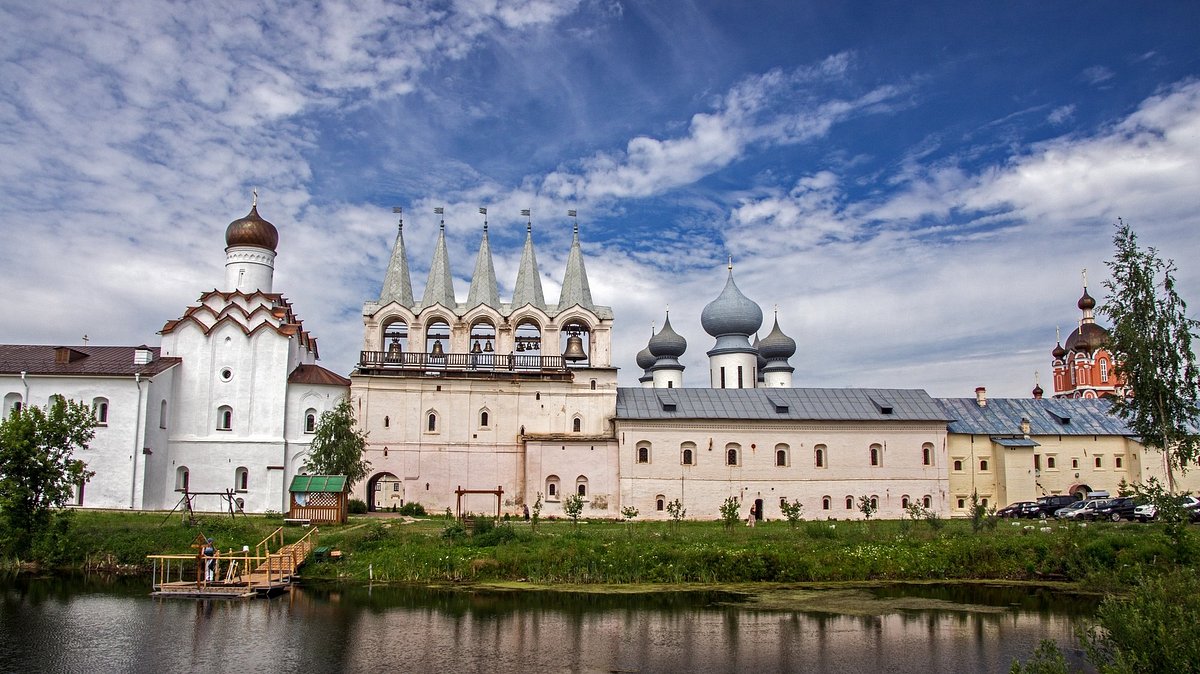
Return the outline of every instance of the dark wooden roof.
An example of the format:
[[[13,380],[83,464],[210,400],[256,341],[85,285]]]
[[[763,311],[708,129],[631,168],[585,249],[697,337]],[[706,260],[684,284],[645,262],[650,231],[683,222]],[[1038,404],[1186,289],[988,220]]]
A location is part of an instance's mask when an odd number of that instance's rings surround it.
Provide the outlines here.
[[[26,372],[32,375],[125,376],[131,377],[136,374],[152,376],[171,368],[181,362],[180,358],[159,356],[160,348],[141,346],[63,346],[41,345],[12,345],[0,344],[0,374],[18,374]],[[152,355],[151,360],[144,364],[135,364],[134,352],[142,349],[150,351]]]
[[[313,364],[301,364],[290,374],[288,379],[289,383],[348,387],[352,383],[349,379],[320,366]]]

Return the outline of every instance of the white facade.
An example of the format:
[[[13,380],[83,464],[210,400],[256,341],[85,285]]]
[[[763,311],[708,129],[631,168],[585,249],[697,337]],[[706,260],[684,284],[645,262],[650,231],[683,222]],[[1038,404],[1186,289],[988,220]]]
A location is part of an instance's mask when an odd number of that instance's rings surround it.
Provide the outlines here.
[[[77,506],[107,508],[170,509],[190,494],[194,509],[210,511],[227,510],[234,499],[246,512],[285,511],[288,505],[287,484],[304,463],[315,421],[345,396],[350,381],[316,365],[316,341],[303,327],[286,298],[272,291],[277,230],[257,214],[256,206],[249,215],[230,224],[227,233],[225,289],[206,292],[181,318],[167,322],[162,331],[161,349],[138,347],[60,347],[0,345],[0,391],[4,392],[6,416],[16,400],[44,406],[54,393],[92,405],[101,420],[90,447],[79,456],[96,475],[84,487]]]

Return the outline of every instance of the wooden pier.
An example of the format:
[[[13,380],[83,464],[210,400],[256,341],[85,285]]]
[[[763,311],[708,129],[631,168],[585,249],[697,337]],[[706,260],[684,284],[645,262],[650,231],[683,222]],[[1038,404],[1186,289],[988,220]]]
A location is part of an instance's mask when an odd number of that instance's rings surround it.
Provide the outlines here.
[[[197,552],[189,554],[148,555],[153,567],[152,596],[195,598],[241,598],[272,595],[289,589],[295,573],[317,546],[319,529],[312,528],[297,542],[284,544],[283,527],[279,527],[250,551],[247,546],[240,551],[219,552],[211,557],[202,554],[208,540],[201,533],[193,545]],[[214,565],[213,580],[207,580],[206,564],[211,561]]]

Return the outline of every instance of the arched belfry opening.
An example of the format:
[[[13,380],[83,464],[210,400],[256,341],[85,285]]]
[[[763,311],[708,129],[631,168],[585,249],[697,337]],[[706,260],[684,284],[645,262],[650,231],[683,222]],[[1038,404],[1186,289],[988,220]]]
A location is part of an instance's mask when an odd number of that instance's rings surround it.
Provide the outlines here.
[[[586,367],[590,365],[591,359],[591,332],[589,326],[581,320],[572,320],[565,324],[560,333],[559,351],[568,367]]]
[[[403,356],[408,350],[408,323],[402,319],[396,319],[384,324],[382,344],[385,362],[392,363],[398,363],[403,362]]]
[[[495,361],[495,352],[497,336],[497,331],[490,319],[482,318],[477,320],[471,325],[468,350],[470,355],[470,362],[473,367],[491,367]]]
[[[535,362],[536,358],[542,356],[542,334],[541,327],[535,320],[527,318],[519,323],[514,331],[514,352],[519,368],[526,357],[534,357],[528,362]]]

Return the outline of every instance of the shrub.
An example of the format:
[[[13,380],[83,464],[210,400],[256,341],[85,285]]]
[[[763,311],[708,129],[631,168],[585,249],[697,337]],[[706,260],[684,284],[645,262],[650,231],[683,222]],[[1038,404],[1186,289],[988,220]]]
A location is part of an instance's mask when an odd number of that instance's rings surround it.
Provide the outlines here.
[[[423,506],[423,505],[417,502],[410,502],[405,504],[399,509],[399,513],[406,516],[416,517],[421,516],[426,516],[427,512]]]
[[[465,539],[467,535],[466,529],[462,523],[458,521],[451,521],[453,522],[442,530],[441,537],[448,542],[455,543]]]
[[[513,541],[519,540],[519,535],[513,527],[508,525],[498,526],[488,527],[486,531],[481,531],[477,528],[471,540],[472,544],[479,547],[492,547]],[[489,522],[492,520],[485,520]]]
[[[366,514],[368,511],[368,506],[366,502],[360,499],[350,499],[348,503],[348,510],[349,514]]]
[[[734,524],[740,522],[740,501],[735,497],[730,496],[726,498],[719,508],[720,515],[726,531],[731,530]]]

